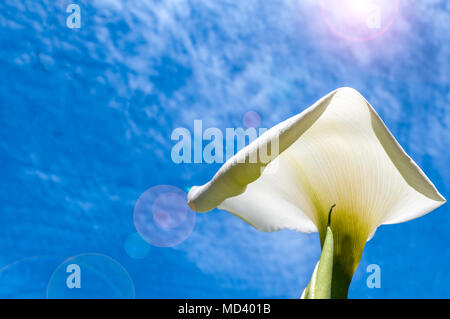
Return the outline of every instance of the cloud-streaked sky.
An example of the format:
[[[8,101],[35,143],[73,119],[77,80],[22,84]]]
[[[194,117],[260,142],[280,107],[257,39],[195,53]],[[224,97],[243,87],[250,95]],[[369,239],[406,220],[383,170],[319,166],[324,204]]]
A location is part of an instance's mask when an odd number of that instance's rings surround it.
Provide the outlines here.
[[[230,214],[218,211],[197,216],[194,230],[187,240],[173,248],[152,247],[145,259],[133,260],[125,251],[125,241],[134,231],[133,208],[140,195],[150,187],[167,183],[183,189],[209,181],[219,164],[175,164],[171,162],[171,132],[178,127],[193,128],[193,120],[200,119],[205,127],[243,127],[243,115],[254,110],[261,116],[261,127],[269,127],[302,111],[328,92],[342,86],[353,86],[369,100],[403,147],[422,168],[445,197],[449,199],[450,97],[450,2],[442,0],[399,0],[398,15],[390,28],[375,40],[355,42],[338,37],[323,21],[319,1],[281,0],[168,0],[22,1],[4,0],[0,5],[0,163],[3,170],[0,180],[0,223],[4,240],[0,241],[0,267],[33,256],[45,256],[21,267],[44,270],[33,277],[34,286],[25,291],[14,288],[15,281],[5,272],[0,272],[0,296],[44,296],[50,273],[66,258],[91,251],[112,257],[126,269],[134,283],[137,297],[270,297],[297,298],[307,283],[320,253],[318,236],[291,232],[261,233]],[[447,248],[449,215],[447,205],[426,216],[404,224],[381,227],[367,246],[350,290],[351,298],[448,297],[450,253]],[[74,31],[66,27],[66,6],[72,2],[81,5],[82,28]],[[369,289],[366,285],[366,266],[373,263],[380,264],[382,273],[382,289]]]

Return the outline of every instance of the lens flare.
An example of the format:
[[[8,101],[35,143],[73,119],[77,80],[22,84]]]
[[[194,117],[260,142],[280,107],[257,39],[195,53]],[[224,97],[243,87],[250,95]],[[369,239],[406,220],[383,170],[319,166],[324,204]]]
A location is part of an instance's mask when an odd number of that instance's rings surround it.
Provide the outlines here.
[[[87,253],[72,257],[63,262],[54,272],[51,277],[47,287],[47,298],[52,299],[133,299],[135,296],[135,288],[130,276],[123,266],[115,260],[108,256],[95,253]]]
[[[243,123],[246,128],[257,128],[260,126],[261,120],[261,119],[258,113],[254,111],[250,111],[246,113],[245,112],[243,119]]]
[[[125,241],[124,247],[126,252],[131,258],[136,259],[141,259],[148,255],[151,249],[151,245],[144,240],[139,234],[140,233],[134,233],[129,235]]]
[[[346,1],[342,1],[342,3],[350,9],[354,14],[359,16],[363,16],[368,14],[374,9],[375,5],[372,0],[348,0]]]
[[[136,229],[141,236],[149,243],[158,247],[171,247],[179,244],[188,238],[194,228],[195,222],[195,213],[190,210],[187,204],[187,194],[182,190],[174,186],[168,185],[161,185],[150,188],[142,194],[136,203],[134,210],[134,221]]]
[[[391,0],[320,0],[322,18],[332,32],[342,38],[354,41],[365,41],[377,38],[386,32],[392,25],[398,14],[398,0],[393,1]]]

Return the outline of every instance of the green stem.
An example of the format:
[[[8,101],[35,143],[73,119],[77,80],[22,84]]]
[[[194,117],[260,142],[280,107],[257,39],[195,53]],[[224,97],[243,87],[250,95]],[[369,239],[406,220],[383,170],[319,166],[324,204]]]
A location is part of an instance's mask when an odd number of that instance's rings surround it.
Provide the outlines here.
[[[324,231],[320,231],[320,235],[322,250],[322,254],[311,279],[311,281],[303,293],[302,298],[311,299],[325,299],[329,298],[336,299],[347,299],[349,287],[354,273],[360,261],[365,242],[365,233],[360,234],[356,232],[348,232],[346,228],[342,227],[336,227],[336,222],[334,222],[334,228],[332,232],[331,214],[335,205],[333,205],[328,214],[328,222]]]
[[[321,258],[320,258],[317,269],[317,278],[316,276],[313,298],[324,299],[330,299],[331,295],[331,288],[333,272],[333,251],[334,245],[333,238],[333,234],[330,228],[328,227],[325,241],[322,250]]]
[[[341,220],[334,218],[334,224],[331,223],[331,208],[328,218],[328,226],[333,229],[334,248],[333,251],[333,261],[331,287],[331,299],[347,299],[349,287],[354,273],[360,261],[364,247],[366,237],[364,232],[361,234],[357,232],[349,231],[347,227],[343,227]],[[322,248],[325,241],[325,237],[326,232],[321,232],[321,238]]]
[[[331,299],[347,299],[348,295],[348,291],[352,277],[352,273],[350,276],[345,267],[340,264],[338,260],[335,260],[333,264],[333,270],[331,286]]]

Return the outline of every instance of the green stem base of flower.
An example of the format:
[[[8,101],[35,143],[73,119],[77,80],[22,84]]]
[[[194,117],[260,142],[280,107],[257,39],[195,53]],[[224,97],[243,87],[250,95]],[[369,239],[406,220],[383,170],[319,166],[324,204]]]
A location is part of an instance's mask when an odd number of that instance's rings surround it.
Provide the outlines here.
[[[349,274],[346,270],[346,267],[342,267],[338,262],[333,262],[333,269],[331,287],[331,299],[347,299],[348,295],[348,292],[351,281],[353,274]]]
[[[334,234],[330,227],[331,221],[331,214],[332,210],[335,205],[333,205],[330,210],[328,217],[328,225],[325,232],[321,232],[322,253],[319,261],[314,271],[310,282],[302,295],[302,298],[309,299],[347,299],[349,287],[355,270],[360,261],[365,241],[354,236],[350,236],[345,233],[340,233]]]

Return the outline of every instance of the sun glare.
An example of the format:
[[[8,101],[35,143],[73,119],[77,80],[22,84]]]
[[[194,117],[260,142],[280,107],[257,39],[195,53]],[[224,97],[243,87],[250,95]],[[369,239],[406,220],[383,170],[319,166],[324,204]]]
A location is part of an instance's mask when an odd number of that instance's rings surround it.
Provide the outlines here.
[[[354,14],[358,16],[364,16],[368,14],[376,8],[376,5],[370,0],[348,0],[344,2],[346,3],[345,4],[350,11]]]
[[[394,21],[398,11],[398,0],[321,0],[321,5],[322,15],[326,23],[333,32],[341,37],[351,40],[363,41],[375,38],[387,31]]]

